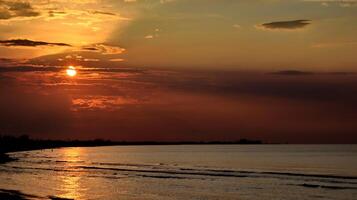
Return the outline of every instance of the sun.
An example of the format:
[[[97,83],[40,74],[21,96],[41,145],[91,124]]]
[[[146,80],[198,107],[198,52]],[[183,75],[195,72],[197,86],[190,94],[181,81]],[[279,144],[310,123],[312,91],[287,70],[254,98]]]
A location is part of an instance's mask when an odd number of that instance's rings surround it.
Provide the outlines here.
[[[77,75],[77,71],[76,71],[75,67],[71,66],[70,65],[66,71],[67,75],[71,77],[73,77]]]

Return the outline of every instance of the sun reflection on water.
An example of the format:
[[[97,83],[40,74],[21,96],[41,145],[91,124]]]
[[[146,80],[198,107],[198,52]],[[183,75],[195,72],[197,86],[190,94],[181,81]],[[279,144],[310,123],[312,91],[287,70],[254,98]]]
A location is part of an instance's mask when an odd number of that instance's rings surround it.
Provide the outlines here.
[[[80,161],[80,157],[82,153],[83,149],[81,148],[67,148],[63,149],[63,154],[65,161],[67,161],[68,164],[73,164],[73,162],[78,162]]]
[[[71,176],[63,176],[62,180],[62,184],[63,184],[61,189],[63,193],[61,196],[61,198],[75,199],[81,199],[82,194],[80,185],[80,181],[81,177],[79,176],[73,175],[69,175]]]
[[[85,172],[79,171],[75,169],[76,164],[77,166],[81,161],[81,157],[83,149],[81,148],[67,148],[63,149],[63,158],[65,162],[66,160],[65,168],[68,169],[68,172],[62,175],[60,179],[61,183],[60,187],[61,193],[59,196],[62,198],[75,199],[84,199],[85,190],[86,190],[81,184],[81,180],[84,175]]]

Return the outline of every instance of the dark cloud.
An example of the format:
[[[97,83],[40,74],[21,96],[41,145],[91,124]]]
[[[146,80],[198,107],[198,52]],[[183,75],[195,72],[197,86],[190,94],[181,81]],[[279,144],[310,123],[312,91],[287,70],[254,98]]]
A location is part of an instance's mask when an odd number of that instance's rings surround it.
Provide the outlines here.
[[[115,46],[107,44],[101,43],[97,43],[99,44],[92,44],[88,46],[83,46],[81,49],[81,50],[86,51],[92,51],[97,52],[103,54],[120,54],[124,52],[125,50],[125,49],[118,46]]]
[[[292,21],[281,21],[275,22],[265,23],[261,25],[260,26],[264,28],[271,29],[297,29],[304,28],[306,26],[311,24],[311,20],[294,20]]]
[[[115,16],[116,14],[115,13],[100,11],[94,11],[91,13],[95,14],[108,15]]]
[[[0,20],[5,20],[14,18],[19,17],[35,17],[40,15],[40,13],[34,10],[30,3],[26,2],[18,1],[3,1],[1,0],[0,3]]]
[[[16,61],[15,59],[5,58],[0,58],[0,63],[4,62],[7,63],[12,63]]]
[[[106,53],[110,50],[105,49],[101,50],[96,47],[82,47],[71,51],[67,51],[62,53],[54,54],[47,55],[33,58],[28,60],[28,64],[36,65],[49,66],[66,66],[70,65],[81,66],[86,66],[102,68],[110,68],[123,67],[126,65],[121,63],[120,64],[111,62],[110,59],[118,58],[118,54],[110,54]],[[114,52],[114,50],[110,51]]]
[[[82,50],[91,51],[98,51],[98,49],[94,47],[83,47]]]
[[[4,67],[8,67],[17,66],[21,65],[27,61],[26,59],[20,59],[4,58],[0,58],[0,68]],[[1,68],[0,70],[1,72]]]
[[[48,13],[50,17],[54,17],[56,15],[63,15],[67,13],[63,11],[58,11],[50,10]]]
[[[189,92],[213,94],[224,96],[258,96],[262,98],[280,98],[293,101],[326,102],[332,102],[336,104],[355,106],[357,99],[357,87],[356,74],[350,73],[342,73],[345,75],[341,77],[341,71],[337,74],[333,73],[312,73],[300,71],[283,71],[277,74],[273,73],[267,74],[254,74],[235,72],[215,72],[215,74],[210,73],[196,72],[184,73],[180,72],[176,73],[169,73],[164,75],[156,74],[151,75],[147,73],[141,79],[141,81],[153,82],[171,90],[178,90],[184,92],[191,91]]]
[[[29,72],[44,71],[51,72],[49,71],[57,72],[63,70],[63,68],[57,67],[44,67],[26,66],[16,66],[12,67],[0,67],[0,73],[3,72]]]
[[[71,45],[64,43],[55,43],[39,41],[34,41],[26,39],[15,39],[11,40],[0,40],[0,46],[25,46],[29,47],[44,46],[65,46],[70,47]]]
[[[4,61],[9,62],[13,60],[14,59],[6,58],[0,58],[0,61]]]

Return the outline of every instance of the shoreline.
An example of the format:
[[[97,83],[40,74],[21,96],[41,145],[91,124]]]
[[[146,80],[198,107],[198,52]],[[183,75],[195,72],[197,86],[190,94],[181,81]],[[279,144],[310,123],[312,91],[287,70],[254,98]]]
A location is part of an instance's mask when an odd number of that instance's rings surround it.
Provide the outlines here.
[[[12,178],[12,175],[7,175],[7,169],[15,168],[14,173],[22,172],[29,172],[30,181],[35,177],[45,178],[52,175],[67,177],[80,177],[85,176],[84,180],[104,180],[109,184],[121,184],[122,178],[128,178],[128,181],[132,181],[143,180],[143,183],[156,183],[159,188],[162,184],[169,183],[195,183],[199,181],[212,185],[218,183],[222,183],[222,189],[217,192],[226,192],[225,188],[229,184],[234,184],[235,191],[251,191],[250,188],[256,188],[252,195],[256,192],[264,192],[263,195],[269,194],[270,189],[269,185],[265,187],[267,181],[273,180],[275,184],[279,184],[279,188],[284,191],[286,187],[298,191],[303,191],[302,196],[307,191],[313,190],[326,193],[357,191],[357,176],[351,171],[340,170],[333,171],[325,170],[324,165],[320,168],[307,168],[301,171],[293,165],[292,167],[284,168],[280,167],[276,168],[270,166],[275,166],[275,162],[267,162],[267,165],[263,164],[243,165],[226,165],[210,164],[210,160],[202,164],[165,161],[165,154],[162,160],[149,161],[144,159],[155,155],[150,152],[139,162],[140,159],[128,160],[121,160],[109,159],[116,157],[116,153],[110,153],[109,157],[104,154],[107,159],[89,160],[89,162],[74,164],[65,164],[68,160],[58,156],[51,157],[51,155],[63,154],[60,146],[51,154],[51,149],[47,148],[46,152],[41,153],[35,149],[27,158],[35,157],[35,160],[41,158],[40,162],[30,162],[31,167],[26,164],[22,166],[22,156],[8,152],[8,156],[19,157],[18,161],[8,163],[0,166],[5,169],[3,173],[4,180],[8,177]],[[67,199],[59,193],[53,190],[42,193],[27,187],[17,187],[4,185],[0,190],[0,199],[31,200],[29,199],[68,200],[73,199],[77,196],[71,196]],[[112,147],[88,150],[83,150],[83,155],[76,161],[87,160],[81,158],[89,158],[85,155],[93,152],[91,151],[107,151],[111,152]],[[211,149],[215,153],[216,149],[231,149],[230,146],[211,146],[207,145],[201,147]],[[259,148],[260,155],[266,155],[266,147],[257,145],[251,148]],[[241,149],[248,150],[252,147],[243,145],[237,145],[232,147],[232,149]],[[133,146],[128,149],[140,149],[136,153],[145,152],[146,147],[141,148]],[[187,148],[192,148],[193,153],[196,149],[201,150],[200,145],[187,146]],[[160,151],[166,151],[171,146],[163,147],[159,147]],[[49,156],[50,163],[44,160],[42,155]],[[174,146],[174,149],[186,149],[186,147]],[[241,154],[231,154],[239,160]],[[315,155],[314,151],[307,151],[311,156]],[[79,171],[86,171],[85,175],[76,173]],[[301,151],[292,147],[294,153]],[[297,155],[297,163],[299,163],[301,156]],[[183,153],[178,155],[186,155],[191,149]],[[323,152],[330,153],[329,148],[322,148],[328,150]],[[201,154],[196,154],[195,158],[200,158]],[[223,154],[213,154],[217,158]],[[59,179],[55,178],[51,183],[55,183]],[[240,185],[246,183],[245,180],[249,180],[248,185]],[[118,193],[110,193],[110,198]],[[148,149],[155,148],[155,146],[148,146]],[[37,157],[38,152],[42,157]],[[13,183],[17,182],[16,176]],[[255,182],[249,182],[252,178]],[[69,193],[72,191],[62,190]],[[142,185],[139,187],[146,187],[146,185]],[[73,166],[76,172],[72,171]],[[93,187],[87,190],[92,191]],[[257,154],[248,154],[248,156]],[[167,191],[171,190],[169,186]],[[73,188],[74,191],[79,188]],[[67,151],[66,147],[63,151]],[[281,155],[277,158],[282,158]],[[90,176],[95,173],[95,176]]]
[[[217,142],[206,143],[198,142],[111,142],[111,144],[100,144],[96,145],[90,144],[92,145],[86,144],[88,145],[79,144],[81,145],[68,145],[68,144],[57,146],[59,145],[53,145],[53,143],[49,143],[49,144],[43,146],[41,145],[37,147],[28,147],[30,146],[17,148],[17,149],[13,148],[6,150],[0,148],[0,164],[4,164],[8,162],[14,161],[18,160],[8,155],[8,153],[11,153],[23,151],[32,151],[50,149],[54,149],[70,147],[99,147],[120,146],[161,146],[170,145],[168,146],[177,145],[199,145],[197,146],[204,145],[262,145],[262,143],[256,144],[231,143]]]
[[[27,151],[35,150],[52,149],[67,147],[92,147],[115,146],[129,146],[156,145],[234,145],[238,144],[243,145],[259,145],[264,143],[259,140],[242,139],[235,141],[179,141],[175,142],[163,141],[159,142],[151,141],[115,141],[99,139],[91,140],[54,140],[32,139],[27,135],[23,135],[18,137],[6,135],[0,135],[0,164],[16,160],[7,154],[12,152]]]
[[[8,162],[15,161],[18,159],[13,158],[6,153],[0,153],[0,164],[4,164]]]

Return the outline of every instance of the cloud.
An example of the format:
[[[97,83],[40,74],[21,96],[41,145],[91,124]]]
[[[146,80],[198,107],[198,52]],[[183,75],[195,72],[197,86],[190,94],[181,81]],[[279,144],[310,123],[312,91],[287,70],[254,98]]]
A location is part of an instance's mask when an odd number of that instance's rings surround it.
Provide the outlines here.
[[[97,11],[93,11],[92,14],[96,14],[105,15],[109,15],[114,16],[117,14],[109,12]]]
[[[0,73],[3,72],[58,72],[64,69],[57,67],[48,66],[50,67],[44,67],[26,66],[16,66],[12,67],[0,67]]]
[[[120,54],[124,52],[125,50],[126,49],[117,46],[113,46],[105,44],[93,44],[91,45],[82,47],[81,50],[88,51],[96,52],[107,55]]]
[[[329,6],[335,4],[335,5],[339,5],[341,7],[350,7],[355,6],[357,5],[357,1],[355,0],[304,0],[302,1],[309,2],[319,3],[323,6]]]
[[[314,48],[333,48],[349,46],[355,46],[357,45],[357,41],[349,41],[345,42],[338,42],[322,43],[317,43],[312,45],[311,47]]]
[[[108,61],[115,62],[121,62],[125,60],[121,58],[113,58],[115,59],[111,59]]]
[[[40,13],[34,10],[30,3],[26,2],[16,1],[4,1],[0,0],[0,20],[6,20],[19,17],[35,17],[40,15]]]
[[[86,62],[99,62],[100,60],[101,59],[91,58],[84,58],[83,61]]]
[[[14,66],[8,67],[0,66],[0,76],[2,74],[1,73],[12,72],[16,72],[20,73],[25,72],[59,72],[63,71],[67,69],[67,66],[51,66],[29,65],[25,65],[23,66]],[[140,69],[126,68],[122,68],[115,67],[117,68],[111,67],[113,68],[99,67],[88,67],[86,68],[84,67],[80,67],[75,70],[82,72],[95,72],[116,73],[120,72],[131,73],[142,73],[145,71]]]
[[[153,39],[155,37],[152,35],[148,35],[143,38],[147,39]]]
[[[231,27],[238,29],[242,28],[241,27],[241,25],[237,24],[235,24]]]
[[[72,110],[75,111],[89,111],[87,110],[93,111],[102,110],[113,111],[117,110],[121,108],[121,106],[139,104],[139,100],[135,99],[126,98],[122,96],[110,96],[96,95],[94,96],[84,96],[80,98],[76,98],[72,99]]]
[[[266,23],[259,25],[258,24],[258,28],[269,29],[274,29],[291,30],[300,29],[305,27],[311,24],[311,20],[294,20],[292,21],[281,21]]]
[[[45,46],[64,46],[71,47],[71,45],[64,43],[56,43],[40,41],[36,41],[25,39],[14,39],[10,40],[0,40],[0,46],[20,46],[30,47]]]
[[[64,11],[57,11],[52,10],[48,11],[48,13],[49,17],[55,17],[57,15],[63,15],[68,14]]]
[[[17,59],[5,58],[0,58],[0,61],[1,65],[6,64],[11,64],[16,63],[19,61]]]

